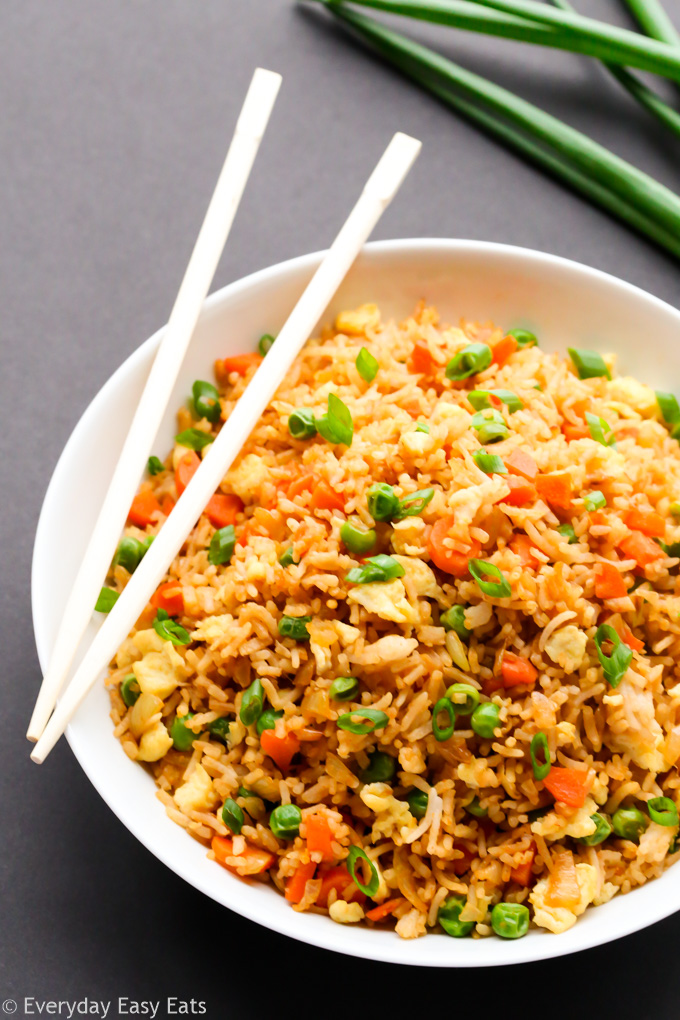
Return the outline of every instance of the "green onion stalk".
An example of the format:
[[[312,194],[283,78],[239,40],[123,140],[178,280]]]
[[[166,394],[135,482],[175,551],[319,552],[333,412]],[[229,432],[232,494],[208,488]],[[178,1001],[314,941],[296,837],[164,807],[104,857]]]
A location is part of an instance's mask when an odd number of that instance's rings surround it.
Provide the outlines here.
[[[589,138],[539,108],[480,76],[466,70],[424,46],[414,42],[340,3],[322,0],[336,17],[352,26],[380,55],[441,100],[545,170],[557,177],[676,256],[680,256],[680,198],[667,188]]]
[[[627,6],[643,30],[648,36],[673,46],[680,47],[680,34],[675,28],[658,0],[624,0]]]

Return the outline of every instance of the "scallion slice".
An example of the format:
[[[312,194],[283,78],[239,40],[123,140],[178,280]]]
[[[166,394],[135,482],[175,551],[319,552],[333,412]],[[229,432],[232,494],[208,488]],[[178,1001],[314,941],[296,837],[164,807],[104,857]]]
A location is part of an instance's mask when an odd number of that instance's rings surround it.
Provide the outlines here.
[[[163,609],[158,609],[156,617],[153,623],[153,627],[157,634],[165,641],[171,641],[173,645],[180,646],[188,645],[191,641],[191,638],[187,630],[178,623]]]
[[[211,565],[219,565],[228,564],[232,557],[235,548],[236,540],[234,525],[228,525],[214,532],[209,547],[208,556],[208,560]]]
[[[328,397],[327,411],[316,420],[316,426],[320,435],[329,442],[336,445],[341,443],[350,447],[353,437],[353,422],[350,411],[341,399],[331,392]]]
[[[499,441],[507,437],[508,433],[508,429],[501,412],[493,408],[488,408],[473,415],[470,424],[477,432],[478,438],[481,443],[485,445],[490,443]]]
[[[404,576],[405,572],[404,567],[394,558],[385,554],[380,554],[369,558],[362,567],[353,568],[347,573],[345,580],[354,584],[366,584],[376,582],[383,582]]]
[[[517,395],[510,391],[502,389],[495,389],[491,390],[477,390],[471,391],[468,395],[468,400],[477,411],[493,407],[490,397],[494,396],[508,407],[509,414],[521,409],[525,406],[522,401]]]
[[[604,360],[599,352],[585,349],[572,348],[568,348],[568,352],[576,369],[578,375],[580,379],[594,378],[603,376],[608,379],[611,379],[611,374]]]
[[[497,473],[502,474],[508,473],[505,465],[501,457],[493,454],[488,454],[482,450],[478,450],[472,455],[475,463],[484,473],[489,474]]]
[[[447,740],[453,735],[455,724],[456,715],[455,706],[447,697],[442,697],[434,706],[432,717],[432,730],[436,740],[440,742]],[[447,718],[447,722],[444,727],[440,727],[439,722],[439,716],[445,714]]]
[[[356,734],[363,735],[385,727],[390,718],[383,711],[370,708],[362,708],[346,713],[338,717],[337,722],[338,727],[346,731]]]
[[[160,473],[164,470],[164,465],[157,456],[148,457],[147,468],[149,475],[154,476]]]
[[[662,796],[653,798],[647,801],[647,807],[650,818],[656,823],[662,826],[669,827],[678,826],[679,822],[679,818],[677,806],[671,798]]]
[[[586,411],[585,416],[590,432],[591,438],[604,446],[616,448],[615,437],[609,424],[603,418]]]
[[[194,450],[199,451],[214,441],[215,437],[209,433],[194,428],[190,428],[179,433],[175,438],[175,442],[180,446]]]
[[[380,886],[380,877],[377,868],[362,848],[353,845],[349,849],[347,860],[347,868],[351,877],[355,884],[366,896],[371,897],[375,896]],[[364,884],[357,876],[357,864],[361,859],[369,869],[370,873],[370,879],[368,884]]]
[[[102,588],[95,604],[94,611],[102,613],[109,613],[119,598],[120,593],[108,587],[102,587]]]
[[[434,488],[426,488],[428,489],[419,490],[400,499],[393,519],[400,520],[407,517],[419,515],[425,508],[432,499],[434,495]]]
[[[680,408],[677,398],[673,394],[660,391],[656,391],[657,402],[664,422],[669,425],[675,425],[680,423]]]
[[[584,501],[585,509],[590,512],[597,510],[607,505],[605,496],[600,490],[595,490],[585,496]]]
[[[557,530],[562,536],[568,539],[568,544],[576,544],[578,541],[573,525],[569,523],[566,523],[559,526]]]
[[[547,738],[545,732],[539,731],[533,737],[530,744],[530,755],[534,777],[539,781],[545,779],[551,770],[551,761]]]
[[[627,671],[633,658],[633,652],[622,640],[614,628],[606,623],[600,625],[595,634],[594,639],[599,660],[601,664],[605,678],[612,688],[616,688]],[[613,646],[612,653],[608,657],[602,650],[603,641],[609,641]]]
[[[379,364],[376,358],[364,347],[362,347],[355,361],[356,368],[362,378],[367,382],[371,383],[377,374],[379,368]]]
[[[468,565],[470,573],[475,579],[480,590],[488,596],[496,598],[506,598],[511,596],[512,592],[511,586],[499,568],[493,563],[476,559],[471,559]],[[488,578],[495,578],[495,580],[484,580],[485,575]]]
[[[453,381],[461,381],[488,368],[491,363],[492,357],[491,348],[486,344],[472,343],[457,352],[447,365],[445,372],[447,378]]]
[[[538,340],[534,333],[524,329],[516,328],[508,331],[508,335],[514,337],[517,342],[518,349],[523,349],[535,346],[538,346]]]

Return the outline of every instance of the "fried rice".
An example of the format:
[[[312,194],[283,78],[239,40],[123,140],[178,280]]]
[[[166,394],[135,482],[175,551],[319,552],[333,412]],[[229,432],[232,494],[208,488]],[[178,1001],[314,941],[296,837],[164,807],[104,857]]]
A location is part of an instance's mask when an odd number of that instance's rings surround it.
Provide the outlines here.
[[[327,914],[336,922],[392,926],[404,939],[442,930],[453,935],[518,937],[530,926],[563,933],[586,910],[657,877],[676,860],[680,685],[680,544],[680,454],[653,389],[614,372],[615,356],[545,353],[527,333],[469,321],[448,327],[424,304],[404,322],[383,322],[377,306],[367,305],[343,314],[303,350],[134,630],[117,653],[108,678],[115,732],[128,756],[149,768],[170,818],[203,844],[217,863],[246,879],[274,884],[295,910]],[[197,465],[256,370],[260,356],[247,355],[215,363],[220,415],[198,416],[211,402],[195,400],[178,412],[180,440],[142,485],[125,532],[142,555]],[[107,583],[122,591],[135,562],[119,554]],[[288,419],[302,411],[309,435],[294,439]]]

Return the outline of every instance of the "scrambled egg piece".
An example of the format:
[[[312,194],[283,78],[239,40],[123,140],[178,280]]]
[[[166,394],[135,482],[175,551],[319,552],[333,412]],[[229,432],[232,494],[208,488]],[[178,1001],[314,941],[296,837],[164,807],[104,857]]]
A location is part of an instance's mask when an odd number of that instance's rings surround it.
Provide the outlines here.
[[[217,805],[219,798],[214,788],[212,780],[202,765],[199,764],[184,783],[174,792],[174,799],[179,808],[185,812],[195,811],[210,811]]]
[[[583,663],[587,641],[587,634],[574,625],[570,624],[555,631],[548,639],[545,646],[545,650],[552,660],[569,673],[577,671]]]
[[[394,523],[392,531],[392,546],[396,554],[407,556],[418,556],[423,554],[426,549],[423,537],[426,525],[421,517],[411,517]]]
[[[161,652],[163,649],[163,640],[153,627],[136,632],[131,639],[141,655],[144,655],[150,652]]]
[[[362,585],[358,585],[351,589],[348,595],[348,602],[360,604],[370,612],[392,622],[414,624],[418,622],[418,613],[406,598],[406,593],[403,583],[399,578],[386,582],[375,582]]]
[[[573,926],[578,918],[595,898],[599,890],[599,880],[597,869],[592,865],[578,862],[575,866],[580,893],[579,903],[572,909],[550,906],[545,903],[545,898],[548,887],[549,878],[544,878],[537,883],[528,897],[534,908],[534,921],[538,926],[543,927],[557,934],[564,932]]]
[[[474,788],[491,787],[498,787],[499,781],[494,771],[488,767],[484,758],[472,758],[471,762],[460,763],[457,768],[458,777],[469,786]]]
[[[442,438],[443,443],[453,441],[459,438],[468,431],[472,416],[462,408],[457,405],[447,401],[440,401],[435,405],[431,417],[432,422],[443,425],[447,434]]]
[[[310,637],[310,649],[315,658],[318,674],[322,673],[329,669],[332,663],[331,646],[340,640],[332,621],[312,620],[308,625],[308,630]]]
[[[437,583],[434,573],[427,563],[420,559],[401,555],[392,555],[394,559],[404,568],[406,581],[410,583],[418,596],[425,597],[438,598],[442,593],[441,589]]]
[[[166,727],[162,722],[159,721],[144,733],[140,740],[137,756],[137,760],[151,762],[156,761],[164,756],[173,744],[173,741]]]
[[[666,771],[667,765],[662,753],[663,743],[663,731],[655,717],[653,696],[651,692],[636,685],[627,674],[613,693],[604,695],[603,702],[606,706],[607,724],[626,722],[625,729],[618,731],[609,730],[608,742],[611,749],[624,754],[629,754],[634,762],[642,768],[655,774]]]
[[[609,382],[607,387],[609,396],[613,401],[619,401],[633,407],[642,417],[650,417],[656,414],[658,407],[655,393],[652,388],[630,377],[619,377]]]
[[[193,640],[209,642],[219,642],[228,638],[231,631],[234,625],[234,617],[230,614],[208,616],[198,622],[196,628],[192,631],[191,636]]]
[[[597,805],[591,797],[587,797],[584,805],[567,818],[553,811],[534,821],[531,826],[531,831],[551,841],[560,840],[567,836],[578,838],[588,836],[595,832],[597,825],[590,817],[597,812]]]
[[[677,827],[667,826],[662,826],[652,821],[640,838],[637,859],[640,862],[658,863],[665,858],[672,842],[678,831]]]
[[[417,823],[411,813],[407,802],[398,800],[393,796],[391,787],[385,783],[372,783],[364,786],[360,792],[360,798],[367,807],[376,814],[371,835],[373,842],[377,842],[381,838],[393,838],[398,844]]]
[[[421,456],[432,450],[435,444],[434,438],[428,433],[420,431],[409,431],[402,434],[400,438],[400,445],[405,452],[410,455],[416,457]]]
[[[451,512],[455,514],[457,528],[458,532],[470,526],[483,505],[495,503],[508,493],[507,486],[500,476],[493,476],[476,485],[470,485],[460,489],[449,498],[448,505]]]
[[[239,461],[228,473],[225,480],[231,490],[235,493],[246,503],[251,501],[257,495],[262,484],[267,480],[269,469],[262,457],[256,454],[248,454]]]
[[[340,924],[355,923],[361,921],[365,916],[363,908],[358,902],[347,902],[342,899],[337,899],[329,908],[329,914],[332,920]]]
[[[381,314],[378,305],[367,303],[354,310],[343,311],[336,317],[335,326],[337,331],[348,336],[359,336],[364,334],[367,329],[375,328],[380,324]]]
[[[351,655],[352,661],[366,665],[375,665],[407,658],[418,647],[418,641],[414,638],[407,638],[391,633],[366,646],[362,650]]]
[[[152,694],[162,699],[166,698],[173,692],[186,676],[185,662],[175,649],[171,642],[162,643],[162,651],[151,651],[144,655],[142,659],[133,663],[132,670],[143,693]]]

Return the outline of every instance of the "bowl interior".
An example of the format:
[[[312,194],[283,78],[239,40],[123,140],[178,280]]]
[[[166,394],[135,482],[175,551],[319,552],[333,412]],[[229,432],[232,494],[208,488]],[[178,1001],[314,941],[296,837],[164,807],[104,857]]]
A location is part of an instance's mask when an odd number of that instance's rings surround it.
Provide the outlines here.
[[[630,285],[583,266],[527,250],[477,242],[425,240],[383,242],[366,246],[324,317],[326,321],[337,311],[371,301],[379,305],[385,317],[404,317],[422,299],[437,306],[443,319],[455,323],[462,316],[532,329],[548,351],[574,346],[618,352],[620,369],[654,386],[670,390],[679,374],[680,312]],[[671,869],[659,880],[586,913],[574,928],[559,937],[538,931],[512,943],[498,939],[454,940],[442,935],[406,942],[391,933],[341,926],[322,916],[298,914],[272,889],[242,881],[207,860],[204,849],[167,818],[146,772],[128,759],[112,735],[107,693],[98,683],[69,727],[68,739],[85,772],[118,817],[155,854],[175,872],[220,903],[272,929],[310,943],[360,957],[426,966],[487,966],[534,960],[584,949],[640,929],[680,908],[680,869]],[[41,665],[46,666],[59,622],[59,607],[63,606],[142,388],[159,338],[158,334],[140,347],[114,374],[86,410],[64,450],[45,497],[34,549],[32,592],[35,634]],[[214,358],[251,350],[262,332],[277,332],[321,258],[316,253],[265,270],[217,292],[208,300],[152,452],[164,457],[174,440],[176,408],[186,399],[194,378],[210,378]]]

